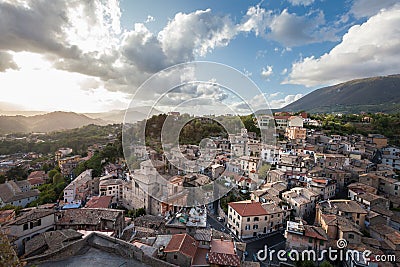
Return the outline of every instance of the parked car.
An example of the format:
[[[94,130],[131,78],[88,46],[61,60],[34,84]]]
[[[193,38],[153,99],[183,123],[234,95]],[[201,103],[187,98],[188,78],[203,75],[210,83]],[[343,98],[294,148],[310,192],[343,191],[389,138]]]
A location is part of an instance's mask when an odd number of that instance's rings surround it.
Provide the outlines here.
[[[225,218],[218,216],[217,219],[219,222],[224,222],[225,220]]]

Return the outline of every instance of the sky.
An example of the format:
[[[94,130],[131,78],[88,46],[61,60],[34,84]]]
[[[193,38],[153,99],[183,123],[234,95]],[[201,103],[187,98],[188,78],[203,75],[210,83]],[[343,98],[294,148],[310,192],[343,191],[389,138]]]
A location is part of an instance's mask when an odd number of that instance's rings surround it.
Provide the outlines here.
[[[117,109],[124,109],[133,102],[137,105],[152,105],[159,95],[158,89],[149,88],[140,98],[135,93],[146,80],[166,68],[179,64],[196,61],[207,61],[219,63],[233,68],[254,82],[260,91],[246,95],[247,101],[257,108],[265,107],[280,108],[319,88],[353,79],[400,73],[400,3],[396,0],[302,0],[273,1],[211,0],[198,1],[190,0],[147,1],[143,0],[90,0],[86,1],[32,0],[0,0],[0,110],[25,110],[91,112],[100,112]],[[226,98],[221,89],[204,86],[180,91],[181,95],[174,95],[174,101],[169,98],[163,101],[164,108],[176,106],[176,96],[182,102],[190,100],[193,96],[220,100]]]

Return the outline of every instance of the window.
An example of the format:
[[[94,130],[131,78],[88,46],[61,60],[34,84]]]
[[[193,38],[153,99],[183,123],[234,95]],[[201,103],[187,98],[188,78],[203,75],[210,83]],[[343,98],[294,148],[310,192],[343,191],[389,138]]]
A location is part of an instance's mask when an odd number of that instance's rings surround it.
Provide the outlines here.
[[[240,218],[240,215],[237,215],[237,217],[240,221],[241,216]]]
[[[274,215],[271,215],[271,219],[274,218]]]
[[[324,245],[324,241],[322,240],[320,240],[320,245],[323,246]]]
[[[177,259],[177,255],[175,253],[174,258],[175,259]]]
[[[268,220],[268,216],[265,216],[265,220]]]
[[[23,230],[27,230],[28,228],[28,223],[25,223],[23,226]]]
[[[350,239],[354,239],[354,234],[349,234],[348,237]]]
[[[360,214],[357,214],[357,218],[360,218]]]
[[[245,225],[245,230],[250,230],[250,225],[246,224],[248,225]]]
[[[247,222],[250,222],[250,218],[247,218]]]
[[[253,229],[258,229],[258,225],[256,223],[254,226],[253,224]]]
[[[311,238],[309,238],[308,242],[311,243],[313,243],[313,239]]]
[[[254,221],[259,221],[259,218],[258,217],[254,217]]]

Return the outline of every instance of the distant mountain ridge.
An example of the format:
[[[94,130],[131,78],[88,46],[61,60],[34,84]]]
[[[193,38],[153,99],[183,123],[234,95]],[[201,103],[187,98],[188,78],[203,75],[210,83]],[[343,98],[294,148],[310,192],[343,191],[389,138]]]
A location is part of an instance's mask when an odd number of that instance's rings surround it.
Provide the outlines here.
[[[316,113],[340,112],[345,113],[376,112],[395,113],[400,112],[400,73],[395,75],[383,76],[353,80],[335,85],[318,89],[304,96],[300,99],[280,109],[282,111],[288,111],[295,112],[303,110],[309,112]]]
[[[100,119],[109,123],[123,123],[126,115],[130,122],[134,122],[146,119],[154,115],[161,114],[162,112],[156,109],[149,106],[143,106],[141,107],[132,107],[125,110],[114,110],[106,112],[98,113],[84,113],[84,115],[94,119]]]
[[[49,132],[69,129],[78,128],[87,125],[91,124],[102,125],[106,125],[107,123],[100,119],[96,119],[90,118],[82,114],[78,114],[73,112],[65,112],[57,111],[41,115],[27,116],[18,115],[14,116],[0,116],[0,133],[4,134],[7,133],[17,133],[40,132]]]

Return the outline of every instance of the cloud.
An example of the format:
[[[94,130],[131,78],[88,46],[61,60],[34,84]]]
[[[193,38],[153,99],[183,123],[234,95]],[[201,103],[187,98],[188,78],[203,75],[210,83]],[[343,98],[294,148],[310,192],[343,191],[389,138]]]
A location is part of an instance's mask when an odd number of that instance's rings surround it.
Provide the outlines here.
[[[275,109],[277,108],[281,108],[299,99],[304,95],[302,94],[298,94],[294,95],[288,95],[281,99],[268,99],[270,104],[271,108]],[[275,95],[274,97],[270,97],[272,98],[276,97]]]
[[[29,8],[16,4],[16,5],[5,2],[0,2],[0,50],[24,51],[28,51],[40,53],[52,53],[64,57],[76,57],[80,50],[75,46],[64,43],[65,33],[62,26],[70,23],[65,12],[68,7],[65,1],[28,1]]]
[[[317,43],[327,41],[337,41],[336,30],[330,27],[322,27],[325,23],[324,15],[322,11],[320,11],[312,15],[304,16],[299,16],[294,13],[289,13],[287,9],[285,9],[278,15],[274,16],[270,25],[270,32],[267,37],[289,47],[297,46],[312,43]]]
[[[286,68],[284,68],[281,73],[281,75],[285,75],[288,71],[288,69]]]
[[[354,15],[357,18],[369,17],[375,15],[382,9],[387,9],[392,7],[399,2],[397,1],[399,0],[378,0],[380,1],[372,0],[355,0],[351,8],[350,13]]]
[[[227,16],[216,16],[211,13],[211,9],[205,10],[198,10],[192,13],[187,14],[181,13],[177,13],[174,18],[167,25],[158,35],[158,39],[162,45],[162,49],[167,56],[171,63],[192,60],[197,56],[204,56],[215,48],[220,47],[227,46],[231,40],[237,33],[231,19]]]
[[[273,66],[268,65],[267,67],[262,69],[261,76],[267,79],[273,74]]]
[[[16,70],[19,68],[17,64],[14,61],[12,55],[6,52],[4,52],[0,51],[0,72],[3,72],[8,69],[12,69]]]
[[[318,43],[328,41],[337,41],[336,33],[339,31],[331,26],[327,25],[322,11],[317,11],[311,12],[303,16],[299,16],[294,13],[290,13],[286,8],[280,14],[275,14],[273,11],[264,9],[258,5],[249,8],[243,18],[241,23],[238,27],[238,30],[242,32],[254,32],[256,36],[260,36],[277,42],[289,48],[290,47],[313,43]]]
[[[264,36],[265,38],[265,34],[270,25],[273,12],[260,7],[260,5],[255,5],[257,6],[253,6],[249,7],[245,15],[242,20],[242,22],[238,27],[238,31],[247,32],[254,32],[256,36]]]
[[[293,63],[291,72],[288,80],[284,83],[297,84],[308,86],[327,85],[341,82],[357,78],[391,74],[400,72],[400,49],[400,33],[399,29],[400,21],[400,5],[397,5],[390,10],[382,11],[369,19],[365,23],[351,27],[348,32],[344,35],[342,41],[328,53],[325,54],[318,58],[313,56],[304,58],[303,60]]]
[[[297,6],[301,5],[306,6],[310,5],[315,1],[313,0],[288,0],[292,5]]]
[[[145,23],[148,23],[156,21],[155,20],[155,18],[153,16],[149,15],[148,14],[146,21],[145,19]]]

